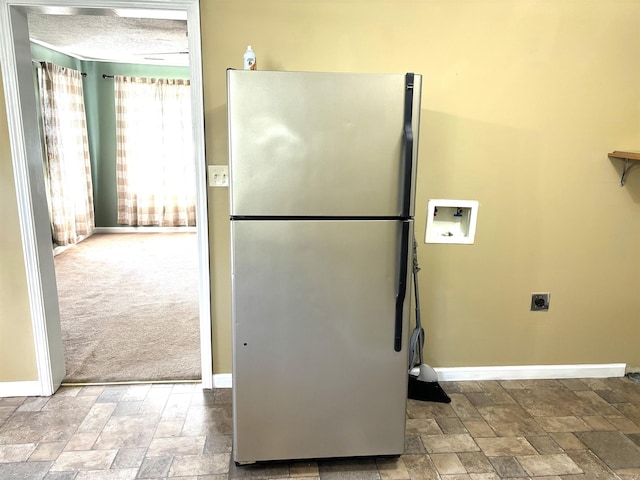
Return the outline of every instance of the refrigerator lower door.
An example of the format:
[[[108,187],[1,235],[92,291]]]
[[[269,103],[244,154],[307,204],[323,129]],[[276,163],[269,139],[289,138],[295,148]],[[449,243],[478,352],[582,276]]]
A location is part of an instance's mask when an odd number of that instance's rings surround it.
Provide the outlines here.
[[[412,237],[412,222],[378,220],[366,221],[284,221],[232,221],[232,234],[234,460],[239,463],[267,460],[402,454],[404,448],[407,381],[407,343],[410,302],[410,258],[401,244]],[[407,275],[404,282],[407,294],[401,302],[401,350],[396,352],[396,300],[401,271]]]

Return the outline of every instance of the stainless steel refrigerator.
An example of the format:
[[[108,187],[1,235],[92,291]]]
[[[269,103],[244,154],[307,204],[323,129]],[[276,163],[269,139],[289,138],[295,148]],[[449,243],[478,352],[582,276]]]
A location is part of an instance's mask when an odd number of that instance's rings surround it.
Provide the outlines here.
[[[233,455],[237,464],[268,460],[402,454],[404,446],[408,358],[407,350],[410,309],[410,284],[416,166],[420,109],[421,75],[413,74],[399,75],[228,70],[227,77],[229,140],[233,349]]]

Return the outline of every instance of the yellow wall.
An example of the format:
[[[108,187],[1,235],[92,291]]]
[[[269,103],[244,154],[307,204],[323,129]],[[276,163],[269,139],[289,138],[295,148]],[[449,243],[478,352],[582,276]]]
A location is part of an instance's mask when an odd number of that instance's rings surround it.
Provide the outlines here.
[[[640,368],[640,327],[636,245],[640,244],[640,169],[631,173],[624,189],[618,186],[621,163],[608,160],[606,153],[615,149],[640,149],[640,2],[589,0],[206,0],[201,3],[207,154],[208,164],[226,164],[225,68],[242,68],[242,55],[248,43],[255,48],[260,69],[381,72],[415,71],[424,75],[417,199],[417,235],[423,239],[427,201],[431,198],[459,198],[480,200],[479,220],[475,246],[419,244],[422,311],[427,330],[427,362],[434,366],[462,366],[623,362]],[[31,380],[35,374],[33,343],[27,304],[5,118],[0,111],[0,208],[5,228],[0,229],[0,381]],[[210,189],[214,355],[215,372],[231,372],[228,204],[226,189]],[[530,292],[550,291],[552,308],[546,313],[529,313]]]
[[[9,142],[4,92],[0,72],[0,217],[3,225],[0,229],[0,382],[26,381],[38,379],[32,330],[28,300],[24,262],[18,219],[17,206]]]
[[[417,195],[417,233],[423,240],[427,202],[431,198],[477,199],[480,204],[475,246],[419,244],[422,311],[427,330],[427,362],[436,367],[536,364],[626,363],[640,367],[640,304],[637,248],[640,243],[640,170],[632,172],[624,189],[618,186],[621,163],[607,159],[607,151],[640,147],[640,2],[588,0],[433,0],[429,1],[387,0],[208,0],[201,3],[205,89],[207,163],[226,164],[225,68],[242,68],[242,55],[248,43],[255,49],[259,69],[374,72],[418,72],[423,74],[423,101]],[[210,189],[213,256],[214,371],[231,371],[228,208],[226,189]],[[529,311],[531,292],[551,292],[551,309],[547,313]]]

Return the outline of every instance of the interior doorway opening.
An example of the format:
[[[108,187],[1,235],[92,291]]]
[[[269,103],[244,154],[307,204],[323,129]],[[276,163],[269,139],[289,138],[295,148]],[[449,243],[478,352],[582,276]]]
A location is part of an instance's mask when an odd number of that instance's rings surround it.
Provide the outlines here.
[[[44,180],[41,167],[42,151],[38,138],[35,92],[33,86],[29,41],[28,14],[87,15],[126,15],[136,17],[148,16],[152,18],[172,16],[186,18],[189,33],[188,46],[192,99],[191,98],[196,176],[197,204],[196,209],[197,225],[199,324],[202,383],[204,388],[213,388],[212,368],[208,239],[204,145],[204,114],[202,106],[202,70],[200,50],[199,10],[198,0],[150,1],[88,1],[85,8],[74,8],[71,2],[42,0],[36,3],[19,0],[2,0],[0,18],[2,46],[2,67],[6,98],[21,231],[22,235],[37,362],[39,391],[34,395],[50,395],[59,387],[65,375],[58,298],[46,200],[44,196]]]

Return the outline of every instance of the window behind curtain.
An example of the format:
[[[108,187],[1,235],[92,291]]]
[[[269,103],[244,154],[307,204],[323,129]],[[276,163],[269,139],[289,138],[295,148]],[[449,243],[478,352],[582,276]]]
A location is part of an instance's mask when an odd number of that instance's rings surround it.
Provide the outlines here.
[[[75,70],[44,62],[38,70],[38,79],[44,131],[46,155],[45,162],[45,173],[48,183],[53,242],[58,245],[66,245],[75,243],[95,229],[91,172],[81,72]]]
[[[193,146],[190,93],[190,82],[186,80],[158,79],[114,76],[116,114],[118,223],[128,225],[187,226],[195,225],[195,167],[193,157]]]

